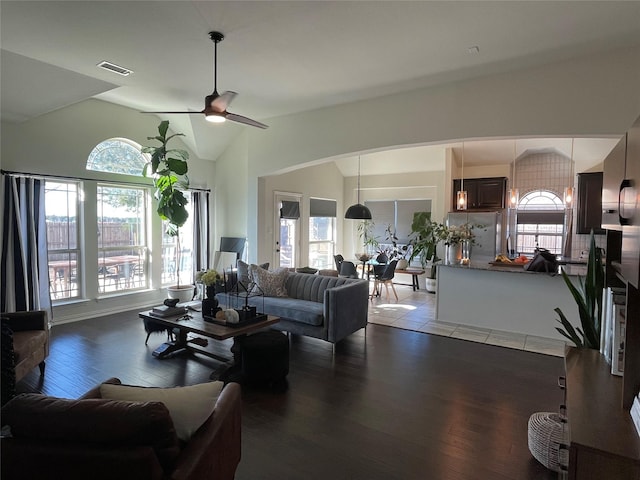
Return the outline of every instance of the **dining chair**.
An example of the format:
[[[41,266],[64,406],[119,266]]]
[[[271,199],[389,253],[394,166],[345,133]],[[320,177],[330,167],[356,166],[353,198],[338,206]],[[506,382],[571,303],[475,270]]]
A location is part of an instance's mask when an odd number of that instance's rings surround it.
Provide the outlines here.
[[[358,273],[356,267],[354,263],[350,261],[343,261],[341,264],[339,277],[348,278],[359,278]]]
[[[389,285],[390,285],[397,302],[398,300],[398,296],[393,283],[393,280],[397,263],[397,260],[394,260],[389,263],[385,265],[383,270],[381,270],[380,275],[376,274],[374,284],[374,288],[370,298],[381,295],[381,285],[384,285],[386,290],[386,297],[389,301]]]
[[[337,271],[340,272],[341,270],[342,262],[344,261],[344,257],[342,255],[338,254],[336,255],[334,255],[334,259],[336,266]]]

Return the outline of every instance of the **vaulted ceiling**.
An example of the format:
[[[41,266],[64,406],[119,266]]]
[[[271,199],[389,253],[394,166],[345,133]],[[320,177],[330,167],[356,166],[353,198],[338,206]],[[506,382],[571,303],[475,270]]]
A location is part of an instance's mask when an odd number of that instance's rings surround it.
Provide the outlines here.
[[[218,29],[227,37],[218,47],[218,89],[239,92],[230,110],[269,124],[269,118],[553,62],[640,44],[640,1],[564,2],[436,2],[367,1],[355,2],[311,1],[307,2],[119,1],[2,1],[0,5],[1,25],[1,120],[17,123],[92,97],[140,110],[202,110],[204,97],[213,90],[213,46],[207,32]],[[176,129],[187,134],[191,147],[200,158],[215,159],[238,133],[249,127],[232,124],[211,125],[200,115],[167,115]],[[488,153],[489,144],[478,145],[477,154],[512,161],[512,139]],[[134,71],[126,78],[96,67],[103,59]],[[536,148],[567,149],[565,138],[559,146],[540,144]]]

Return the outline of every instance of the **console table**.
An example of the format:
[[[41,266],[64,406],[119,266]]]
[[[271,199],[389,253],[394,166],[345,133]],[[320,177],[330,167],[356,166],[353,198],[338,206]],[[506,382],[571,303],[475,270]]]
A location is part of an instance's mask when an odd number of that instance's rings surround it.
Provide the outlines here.
[[[419,290],[418,275],[422,275],[426,272],[421,269],[396,269],[394,273],[397,274],[408,274],[412,276],[412,285],[413,291]]]

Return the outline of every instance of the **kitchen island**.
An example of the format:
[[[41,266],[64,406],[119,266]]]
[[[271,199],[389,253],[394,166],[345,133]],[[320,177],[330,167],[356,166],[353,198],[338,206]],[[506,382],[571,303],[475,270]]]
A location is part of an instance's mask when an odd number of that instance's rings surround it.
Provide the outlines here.
[[[554,339],[567,340],[555,329],[561,325],[555,320],[559,317],[554,310],[558,306],[573,325],[580,325],[577,306],[561,275],[550,275],[546,273],[529,272],[520,267],[490,265],[488,261],[473,261],[467,265],[438,265],[437,286],[436,319],[440,321]],[[575,275],[586,275],[586,267],[579,265],[565,265],[565,271],[576,280]]]

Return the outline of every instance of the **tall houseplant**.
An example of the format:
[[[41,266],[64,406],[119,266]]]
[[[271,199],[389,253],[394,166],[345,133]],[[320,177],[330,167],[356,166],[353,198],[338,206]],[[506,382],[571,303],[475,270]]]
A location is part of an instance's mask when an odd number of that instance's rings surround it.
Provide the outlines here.
[[[561,268],[561,274],[577,305],[582,328],[573,326],[568,320],[560,308],[553,309],[561,317],[557,320],[564,328],[556,327],[558,332],[569,339],[579,348],[600,349],[600,343],[602,308],[602,295],[604,287],[604,268],[602,264],[602,250],[596,246],[593,230],[591,236],[587,270],[587,274],[585,278],[578,276],[578,286],[574,285],[565,271]]]
[[[374,235],[373,231],[375,224],[373,220],[363,220],[357,227],[359,235],[363,242],[363,245],[365,250],[364,254],[369,256],[369,252],[375,252],[379,245],[379,241]]]
[[[179,230],[185,223],[189,216],[186,206],[188,201],[183,192],[189,187],[189,180],[187,176],[189,155],[187,151],[179,149],[169,148],[168,144],[174,137],[185,136],[180,133],[168,135],[169,121],[162,121],[158,127],[158,135],[146,139],[159,141],[160,145],[156,146],[144,146],[141,151],[151,156],[150,161],[143,167],[143,175],[147,177],[152,176],[154,180],[155,192],[154,196],[157,202],[157,213],[162,220],[167,222],[166,234],[176,238],[175,264],[177,287],[180,291],[180,239]]]
[[[443,232],[444,226],[436,222],[432,221],[430,212],[414,212],[411,229],[410,240],[412,250],[410,261],[419,256],[423,268],[428,272],[428,279],[435,280],[437,264],[440,260],[437,254],[437,245],[441,239]],[[436,291],[432,284],[432,288],[428,288],[429,291]]]

